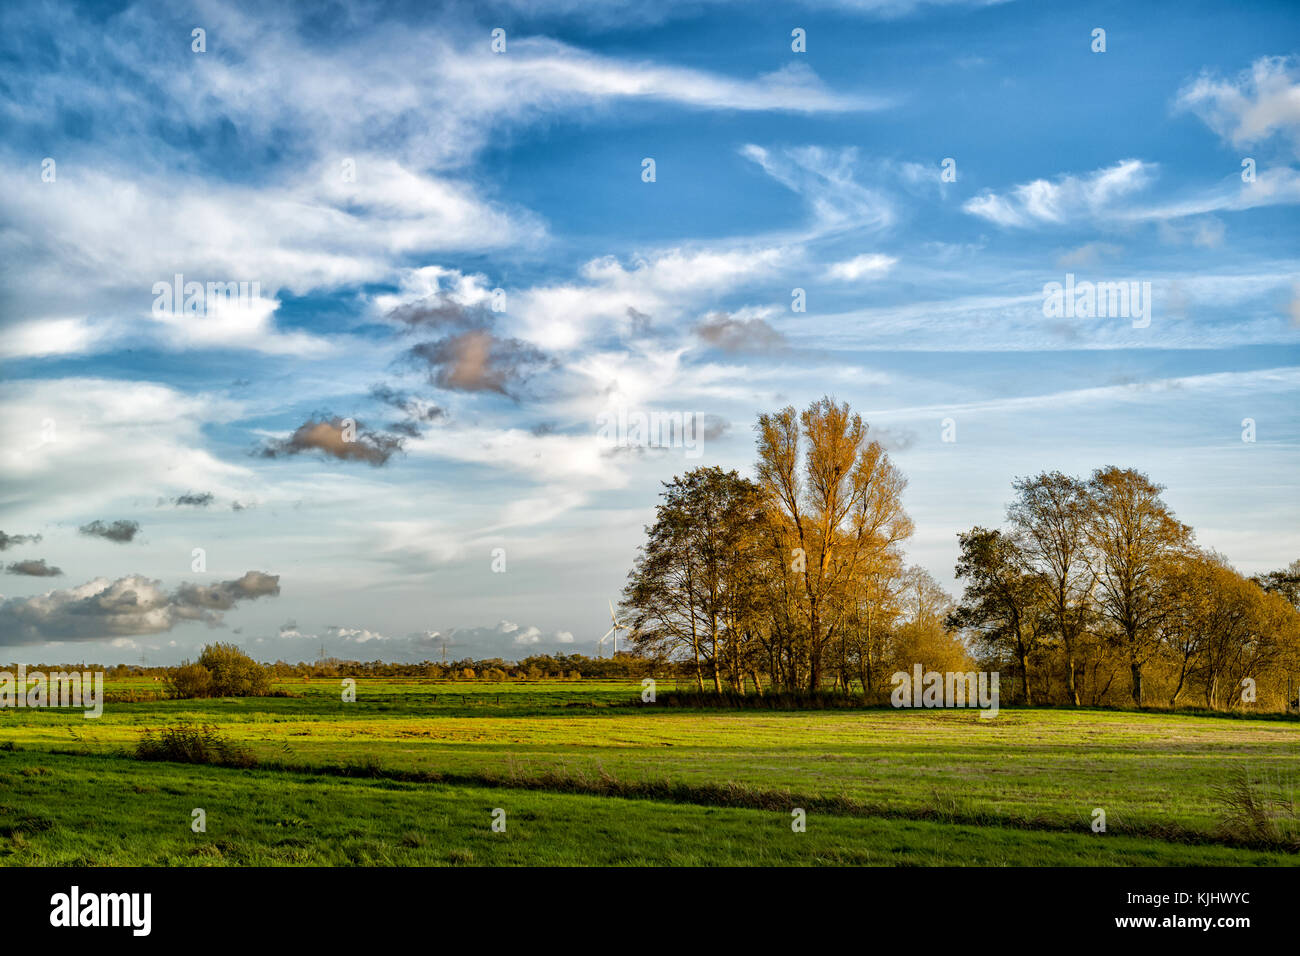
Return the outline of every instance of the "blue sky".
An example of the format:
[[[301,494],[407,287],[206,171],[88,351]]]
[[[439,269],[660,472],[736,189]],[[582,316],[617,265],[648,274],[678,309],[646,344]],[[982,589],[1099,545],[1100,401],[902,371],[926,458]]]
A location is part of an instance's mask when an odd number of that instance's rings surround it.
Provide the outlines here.
[[[1104,464],[1139,467],[1162,483],[1177,514],[1245,573],[1280,567],[1300,554],[1298,513],[1300,21],[1290,4],[868,2],[762,8],[730,3],[329,4],[286,11],[250,4],[7,4],[0,15],[0,418],[6,433],[0,456],[0,643],[29,659],[179,660],[214,638],[238,641],[259,657],[427,657],[594,650],[665,478],[704,463],[751,470],[755,416],[829,393],[859,409],[910,480],[906,501],[918,528],[907,554],[951,588],[957,530],[1000,522],[1013,477],[1049,468],[1084,474]],[[1045,316],[1044,284],[1077,281],[1151,283],[1150,321]],[[705,424],[700,448],[609,447],[598,424],[616,410],[682,414]],[[189,281],[258,283],[257,298],[157,314],[155,285],[180,273]],[[87,525],[135,522],[117,541]]]

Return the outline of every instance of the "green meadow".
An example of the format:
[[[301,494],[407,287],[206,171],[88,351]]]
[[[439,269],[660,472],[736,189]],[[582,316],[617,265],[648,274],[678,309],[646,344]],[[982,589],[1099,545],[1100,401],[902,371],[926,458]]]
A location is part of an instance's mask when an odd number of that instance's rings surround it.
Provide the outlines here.
[[[150,700],[160,685],[142,680],[110,682],[103,717],[87,721],[78,710],[0,710],[0,861],[10,864],[171,865],[662,865],[844,864],[992,865],[1295,865],[1294,811],[1286,806],[1300,778],[1300,723],[1295,720],[1126,711],[1005,708],[991,721],[967,710],[694,710],[641,703],[638,682],[453,682],[360,678],[354,703],[341,700],[339,680],[281,681],[275,686],[293,696],[210,700]],[[252,756],[250,768],[142,761],[132,755],[142,732],[181,724],[208,725]],[[1273,815],[1275,834],[1243,826],[1231,793],[1245,783]],[[195,807],[206,812],[206,833],[190,830]],[[807,817],[803,833],[791,829],[796,808]],[[1106,832],[1092,831],[1097,809],[1105,811]],[[504,810],[505,832],[491,828],[496,809]]]

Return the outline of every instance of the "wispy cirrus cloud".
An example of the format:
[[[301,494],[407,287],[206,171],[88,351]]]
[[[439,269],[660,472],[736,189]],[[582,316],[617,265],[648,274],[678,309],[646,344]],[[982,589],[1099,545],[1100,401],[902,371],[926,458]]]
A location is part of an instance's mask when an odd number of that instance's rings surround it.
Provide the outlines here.
[[[1155,178],[1158,168],[1156,164],[1136,159],[1124,159],[1112,166],[1081,175],[1064,175],[1055,180],[1039,179],[1016,186],[1005,192],[987,191],[966,201],[962,207],[965,212],[1006,228],[1033,228],[1062,225],[1083,220],[1093,220],[1115,214],[1117,203],[1146,188]]]
[[[860,184],[858,176],[859,155],[855,148],[828,148],[817,146],[792,147],[773,150],[754,144],[746,144],[740,149],[741,155],[758,165],[764,172],[802,197],[809,206],[813,222],[804,238],[809,239],[846,230],[882,230],[892,225],[897,217],[893,202],[879,190]]]

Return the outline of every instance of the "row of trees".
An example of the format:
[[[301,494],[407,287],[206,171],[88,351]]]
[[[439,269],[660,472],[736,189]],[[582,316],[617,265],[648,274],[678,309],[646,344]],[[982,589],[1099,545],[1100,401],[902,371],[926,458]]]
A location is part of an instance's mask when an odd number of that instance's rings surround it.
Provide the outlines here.
[[[164,670],[169,695],[181,698],[197,698],[239,696],[265,696],[272,693],[271,680],[277,678],[409,677],[442,680],[579,680],[585,677],[631,678],[648,676],[655,670],[656,662],[628,654],[609,659],[596,659],[579,655],[534,655],[516,663],[499,659],[467,659],[445,663],[424,662],[411,664],[376,661],[364,662],[329,659],[312,663],[290,664],[282,660],[268,666],[258,663],[234,644],[214,643],[204,647],[197,661]]]
[[[631,678],[649,676],[654,668],[651,661],[621,652],[616,658],[594,658],[579,654],[532,655],[516,662],[498,658],[466,658],[445,662],[422,661],[418,663],[389,662],[376,660],[366,662],[334,658],[294,664],[281,660],[270,666],[276,677],[340,677],[405,677],[441,680],[572,680],[584,678]]]
[[[1112,698],[1118,672],[1124,671],[1129,699],[1140,706],[1157,699],[1172,707],[1193,694],[1208,707],[1228,707],[1261,695],[1278,705],[1294,702],[1300,670],[1300,616],[1297,612],[1295,580],[1300,577],[1300,562],[1263,578],[1247,579],[1234,570],[1222,555],[1195,547],[1191,529],[1177,520],[1160,495],[1164,489],[1139,472],[1111,467],[1098,470],[1087,480],[1052,472],[1016,481],[1005,529],[974,528],[959,536],[960,556],[955,573],[966,586],[960,606],[949,616],[949,625],[969,631],[986,657],[1014,673],[1021,702],[1100,703]],[[1161,694],[1158,699],[1145,689],[1152,678]]]
[[[686,657],[698,687],[763,692],[765,683],[788,689],[879,689],[887,680],[904,645],[964,664],[965,648],[942,624],[951,601],[923,570],[905,567],[901,547],[914,528],[901,503],[906,482],[878,441],[870,441],[860,416],[826,397],[799,414],[793,407],[759,418],[757,481],[714,467],[698,468],[667,484],[622,598],[636,647],[646,653]]]
[[[1120,703],[1122,690],[1139,705],[1152,701],[1151,684],[1171,706],[1196,693],[1210,707],[1240,702],[1247,677],[1279,704],[1293,699],[1300,666],[1300,616],[1295,608],[1296,567],[1253,582],[1238,575],[1220,556],[1196,549],[1190,528],[1178,521],[1161,497],[1163,489],[1137,470],[1107,467],[1084,480],[1052,472],[1016,481],[1006,529],[973,528],[959,536],[960,554],[956,572],[966,591],[957,603],[922,569],[907,566],[901,548],[914,529],[901,501],[906,480],[849,407],[825,397],[800,413],[792,408],[758,418],[756,481],[716,467],[701,467],[668,482],[624,591],[623,604],[639,653],[682,661],[699,689],[765,692],[764,688],[858,691],[884,698],[896,669],[966,670],[978,666],[1009,675],[1017,699],[1030,703]]]

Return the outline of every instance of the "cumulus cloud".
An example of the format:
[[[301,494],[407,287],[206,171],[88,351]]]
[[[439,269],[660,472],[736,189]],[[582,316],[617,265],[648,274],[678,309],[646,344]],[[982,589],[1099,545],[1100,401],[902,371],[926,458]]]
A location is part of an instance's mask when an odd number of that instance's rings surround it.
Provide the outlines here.
[[[212,585],[182,584],[175,591],[176,599],[183,605],[217,611],[229,610],[242,600],[249,600],[264,596],[279,595],[278,576],[255,571],[248,571],[240,578]]]
[[[126,519],[118,520],[108,523],[97,519],[79,527],[79,532],[84,535],[103,538],[107,540],[119,543],[126,543],[132,541],[142,528],[137,521]]]
[[[399,436],[367,430],[363,424],[336,417],[328,419],[313,417],[299,427],[287,438],[269,440],[260,449],[259,454],[266,458],[289,457],[311,452],[319,452],[325,456],[347,461],[364,461],[375,467],[383,465],[403,447],[403,439]]]
[[[357,628],[335,625],[331,625],[326,630],[326,637],[338,641],[354,644],[364,644],[372,642],[388,640],[383,634],[364,628]]]
[[[718,312],[706,317],[695,329],[696,335],[709,345],[728,352],[763,352],[783,349],[786,345],[785,336],[761,318],[757,317],[747,319],[737,318],[728,313]]]
[[[492,313],[481,303],[465,304],[443,293],[397,306],[389,312],[387,317],[392,321],[411,328],[420,329],[451,329],[480,328],[491,324]]]
[[[524,625],[504,619],[491,627],[465,627],[452,629],[433,643],[440,648],[444,638],[450,648],[457,647],[457,656],[484,658],[500,657],[506,660],[516,660],[534,654],[573,652],[574,635],[568,630],[546,631],[535,625]]]
[[[212,626],[221,624],[223,613],[241,601],[279,594],[278,577],[251,570],[240,578],[208,586],[187,584],[167,592],[159,581],[135,574],[110,581],[102,577],[77,587],[51,591],[41,595],[0,601],[0,645],[18,645],[53,640],[88,641],[162,633],[188,621],[200,621]]]
[[[1300,156],[1300,72],[1293,57],[1270,56],[1258,59],[1234,78],[1225,79],[1207,71],[1180,89],[1175,108],[1193,112],[1223,139],[1235,146],[1253,146],[1279,134],[1289,139],[1296,154]]]
[[[63,572],[60,568],[47,565],[45,559],[31,559],[10,563],[5,569],[6,573],[13,574],[40,577],[62,576]]]
[[[420,343],[411,349],[410,354],[428,365],[431,382],[441,388],[465,392],[490,391],[515,398],[515,389],[546,363],[546,356],[536,347],[519,339],[499,337],[487,329],[473,329],[434,342]]]
[[[30,535],[10,535],[0,530],[0,552],[9,548],[31,543],[38,543],[42,540],[42,536],[38,534]]]

